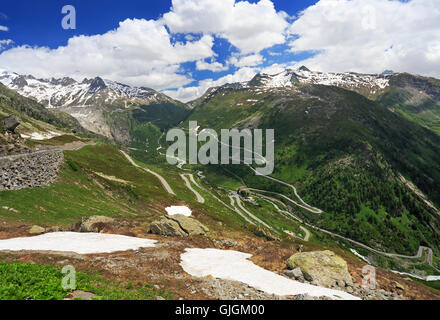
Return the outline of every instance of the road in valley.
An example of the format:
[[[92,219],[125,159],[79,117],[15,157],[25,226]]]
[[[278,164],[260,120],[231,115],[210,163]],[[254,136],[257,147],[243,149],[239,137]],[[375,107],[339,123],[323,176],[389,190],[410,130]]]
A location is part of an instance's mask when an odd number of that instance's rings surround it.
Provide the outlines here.
[[[193,192],[196,197],[198,202],[203,204],[204,202],[205,204],[205,199],[193,188],[189,180],[188,179],[188,175],[193,182],[194,180],[193,175],[191,174],[180,174],[180,177],[184,180],[185,184],[190,191]],[[197,185],[196,183],[193,184]]]
[[[174,192],[168,183],[162,176],[155,172],[147,168],[144,168],[136,164],[133,160],[128,154],[121,150],[120,151],[132,165],[145,171],[153,175],[159,179],[164,188],[169,194],[174,195],[176,194]]]

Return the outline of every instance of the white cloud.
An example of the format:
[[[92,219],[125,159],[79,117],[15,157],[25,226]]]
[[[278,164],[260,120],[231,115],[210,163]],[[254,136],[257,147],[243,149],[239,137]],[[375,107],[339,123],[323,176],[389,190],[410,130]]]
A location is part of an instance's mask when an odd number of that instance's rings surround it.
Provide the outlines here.
[[[257,66],[262,64],[264,60],[264,57],[260,54],[251,54],[253,55],[243,56],[234,56],[229,60],[230,64],[240,68],[241,67],[250,67]]]
[[[372,73],[382,72],[386,69],[436,76],[440,76],[440,2],[436,0],[414,0],[407,2],[384,0],[321,0],[317,4],[306,9],[290,27],[290,32],[298,37],[290,43],[293,52],[310,51],[318,52],[315,56],[302,62],[312,69],[324,71],[352,71]]]
[[[14,43],[14,41],[10,39],[3,39],[5,40],[0,40],[0,50]]]
[[[228,66],[224,66],[224,65],[218,62],[213,61],[209,62],[207,62],[203,60],[200,60],[196,62],[196,69],[199,70],[206,70],[214,72],[219,72],[228,70],[229,68]]]
[[[44,47],[36,47],[22,46],[13,48],[0,54],[0,67],[20,73],[31,74],[41,77],[59,77],[67,75],[78,78],[99,76],[133,85],[150,87],[160,89],[179,87],[194,81],[186,75],[180,73],[180,64],[185,62],[208,58],[214,55],[212,49],[214,38],[206,34],[196,41],[182,43],[178,42],[173,44],[170,39],[170,35],[162,23],[152,20],[128,19],[120,23],[119,27],[102,35],[86,36],[79,36],[69,39],[67,46],[51,49]]]
[[[198,86],[187,87],[185,88],[180,88],[177,90],[167,90],[163,92],[173,98],[184,102],[188,102],[193,100],[201,96],[210,88],[225,85],[223,84],[231,83],[242,82],[251,80],[257,73],[256,69],[246,67],[238,70],[235,73],[227,75],[216,80],[210,79],[206,79],[199,82]]]
[[[242,54],[255,53],[259,52],[276,44],[280,44],[285,42],[284,32],[288,25],[286,21],[287,15],[283,12],[277,12],[273,3],[269,0],[261,0],[257,3],[250,3],[246,1],[235,2],[235,0],[173,0],[171,11],[163,16],[165,22],[172,32],[183,33],[196,33],[215,34],[226,39],[233,45],[239,49]]]
[[[276,63],[261,69],[258,71],[261,73],[272,75],[274,75],[282,72],[289,68],[292,68],[299,67],[295,64],[278,64]]]
[[[235,73],[227,75],[216,80],[208,79],[200,81],[201,86],[205,87],[206,88],[220,86],[229,83],[235,83],[239,82],[248,81],[252,79],[255,75],[256,74],[256,70],[252,68],[246,67],[237,70]]]
[[[10,29],[6,26],[0,25],[0,31],[5,31],[5,32],[9,30]]]

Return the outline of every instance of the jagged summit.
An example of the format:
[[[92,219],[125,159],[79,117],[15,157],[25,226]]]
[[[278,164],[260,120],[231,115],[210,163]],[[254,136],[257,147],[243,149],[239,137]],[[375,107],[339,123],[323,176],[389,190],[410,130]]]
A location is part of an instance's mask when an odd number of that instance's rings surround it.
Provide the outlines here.
[[[96,77],[91,83],[89,88],[89,92],[91,93],[95,93],[108,87],[106,85],[104,81],[104,80],[99,77]]]
[[[310,71],[307,67],[303,66],[302,66],[297,70],[301,71],[305,71],[310,72]]]

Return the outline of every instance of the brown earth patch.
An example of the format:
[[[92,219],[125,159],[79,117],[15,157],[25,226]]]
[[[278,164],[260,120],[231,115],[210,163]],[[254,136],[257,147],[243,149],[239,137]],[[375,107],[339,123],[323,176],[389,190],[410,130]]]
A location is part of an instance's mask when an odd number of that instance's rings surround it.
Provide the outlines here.
[[[165,291],[170,291],[175,299],[217,299],[222,297],[218,292],[218,285],[223,283],[209,277],[201,279],[194,278],[184,272],[180,264],[180,256],[186,248],[213,248],[235,250],[253,254],[251,260],[259,266],[282,275],[286,267],[286,260],[301,249],[302,251],[323,250],[323,248],[315,245],[301,242],[270,242],[241,232],[220,230],[214,231],[206,237],[200,236],[183,238],[163,237],[156,235],[148,234],[150,218],[136,217],[132,219],[123,218],[116,219],[116,223],[103,225],[102,232],[158,240],[157,247],[106,254],[80,255],[72,253],[30,252],[8,252],[0,253],[0,260],[18,260],[24,262],[61,266],[72,265],[78,270],[86,272],[98,272],[107,280],[116,280],[122,282],[131,282],[135,285],[154,285]],[[378,288],[404,295],[404,299],[440,299],[440,293],[417,282],[407,280],[403,277],[381,269],[377,267],[376,272]],[[0,222],[0,239],[29,236],[28,232],[31,226],[17,223],[9,223],[5,224]],[[362,284],[362,268],[365,264],[342,250],[328,248],[345,258],[349,266],[349,271],[357,284]],[[240,288],[240,284],[225,282],[224,285],[229,288]],[[234,247],[228,247],[224,245],[224,240],[232,240]],[[395,281],[406,287],[404,291],[396,287]],[[255,295],[255,297],[271,298],[263,295]]]

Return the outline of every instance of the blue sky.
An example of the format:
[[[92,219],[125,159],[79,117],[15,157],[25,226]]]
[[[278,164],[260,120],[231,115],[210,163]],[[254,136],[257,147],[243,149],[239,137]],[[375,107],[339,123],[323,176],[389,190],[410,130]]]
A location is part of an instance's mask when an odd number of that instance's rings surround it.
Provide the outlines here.
[[[54,0],[37,1],[21,0],[3,0],[0,9],[0,25],[6,25],[9,29],[9,37],[13,39],[17,45],[29,45],[48,46],[52,48],[66,44],[70,37],[76,35],[86,35],[101,34],[118,27],[120,21],[130,18],[147,19],[157,19],[171,9],[171,0],[126,0],[122,1],[110,0],[70,0],[66,1]],[[317,2],[317,0],[274,0],[275,7],[288,13],[293,15]],[[61,8],[65,5],[73,5],[77,12],[77,30],[66,31],[59,27],[62,16]],[[259,0],[250,0],[249,3],[255,3]]]
[[[303,64],[324,71],[380,72],[389,69],[437,76],[440,59],[436,53],[440,47],[438,24],[440,8],[438,1],[428,0],[397,1],[387,0],[297,0],[249,0],[245,1],[223,0],[175,0],[163,1],[127,0],[123,1],[97,0],[41,1],[3,0],[0,9],[0,68],[19,73],[33,74],[40,77],[59,76],[85,77],[100,76],[133,85],[153,87],[182,100],[189,100],[202,94],[208,87],[234,81],[243,81],[259,72],[276,73],[284,68]],[[61,8],[65,5],[73,5],[76,10],[76,30],[63,30]],[[404,16],[406,25],[398,21]]]

